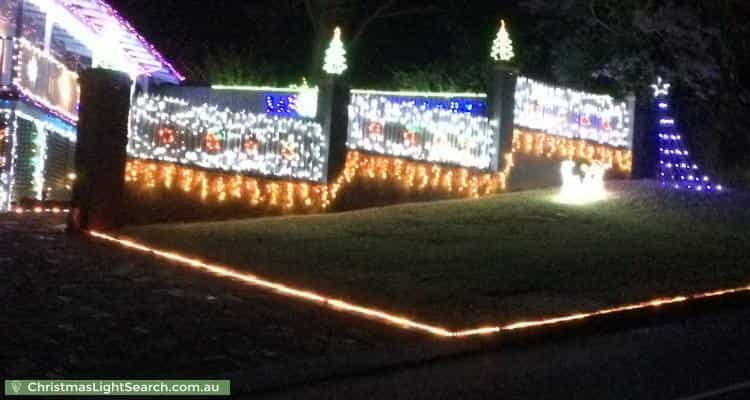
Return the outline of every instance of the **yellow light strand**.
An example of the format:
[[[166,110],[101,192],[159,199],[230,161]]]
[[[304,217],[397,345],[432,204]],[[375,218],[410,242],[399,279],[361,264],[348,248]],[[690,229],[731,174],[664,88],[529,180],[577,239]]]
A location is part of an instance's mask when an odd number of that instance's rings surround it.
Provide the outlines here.
[[[408,192],[425,191],[446,196],[474,198],[494,193],[505,187],[505,178],[510,170],[510,165],[505,171],[496,174],[471,172],[465,168],[447,168],[389,157],[366,155],[356,152],[349,152],[343,172],[333,183],[326,185],[287,181],[263,181],[250,177],[209,172],[167,163],[139,160],[127,161],[125,177],[126,183],[134,188],[152,189],[158,187],[168,190],[178,188],[188,194],[197,189],[200,201],[216,200],[221,203],[230,200],[241,201],[245,199],[250,206],[278,209],[288,212],[301,211],[323,211],[329,208],[344,188],[353,184],[355,180],[388,182]]]
[[[541,159],[545,158],[561,160],[572,159],[578,161],[590,163],[594,161],[598,161],[620,173],[629,174],[632,170],[633,158],[632,151],[624,148],[615,148],[610,146],[590,143],[584,140],[559,137],[540,132],[535,132],[517,129],[514,133],[513,144],[513,153],[526,155]]]

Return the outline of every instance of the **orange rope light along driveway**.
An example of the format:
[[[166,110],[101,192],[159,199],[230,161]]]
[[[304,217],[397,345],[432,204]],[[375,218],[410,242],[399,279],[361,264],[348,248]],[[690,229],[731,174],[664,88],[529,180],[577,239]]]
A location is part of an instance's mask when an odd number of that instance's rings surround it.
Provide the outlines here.
[[[90,230],[89,234],[97,239],[116,244],[128,249],[134,250],[196,269],[213,273],[219,276],[230,278],[298,300],[321,305],[336,311],[357,315],[404,329],[415,330],[441,337],[454,338],[494,335],[506,331],[514,331],[531,328],[555,325],[597,317],[639,310],[657,308],[662,306],[709,298],[713,298],[750,291],[750,286],[719,290],[685,296],[658,299],[585,313],[574,314],[553,318],[525,321],[504,325],[482,327],[457,331],[452,331],[443,327],[420,322],[381,310],[367,307],[332,298],[322,294],[290,286],[224,267],[208,263],[176,253],[157,249],[129,240]]]

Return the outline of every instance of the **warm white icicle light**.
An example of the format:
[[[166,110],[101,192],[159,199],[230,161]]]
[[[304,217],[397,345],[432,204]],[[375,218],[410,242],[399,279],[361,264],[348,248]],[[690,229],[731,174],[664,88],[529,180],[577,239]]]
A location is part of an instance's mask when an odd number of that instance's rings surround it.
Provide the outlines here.
[[[492,59],[496,61],[505,61],[503,62],[511,61],[514,57],[513,44],[506,27],[505,21],[501,19],[501,27],[493,44],[491,55]]]
[[[325,61],[323,68],[326,73],[333,75],[340,75],[344,73],[347,68],[346,51],[343,43],[341,39],[341,31],[339,27],[336,27],[334,31],[334,36],[326,52]]]

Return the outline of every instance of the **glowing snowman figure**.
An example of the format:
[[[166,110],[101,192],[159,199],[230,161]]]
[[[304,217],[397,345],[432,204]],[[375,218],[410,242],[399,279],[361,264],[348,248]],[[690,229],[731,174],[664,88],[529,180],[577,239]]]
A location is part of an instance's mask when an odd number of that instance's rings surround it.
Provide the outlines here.
[[[590,165],[585,165],[581,167],[581,171],[585,174],[582,176],[575,173],[576,162],[568,160],[562,163],[561,172],[563,184],[561,190],[556,199],[559,202],[567,204],[586,204],[606,200],[608,196],[603,179],[608,168],[603,163],[595,162]]]

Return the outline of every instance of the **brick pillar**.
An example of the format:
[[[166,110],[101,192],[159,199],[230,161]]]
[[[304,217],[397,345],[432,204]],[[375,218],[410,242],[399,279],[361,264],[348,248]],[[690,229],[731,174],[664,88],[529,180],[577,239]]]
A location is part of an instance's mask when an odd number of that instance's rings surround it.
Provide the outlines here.
[[[497,154],[492,164],[492,171],[499,171],[505,168],[505,162],[504,155],[512,150],[512,145],[514,126],[515,98],[515,91],[518,73],[516,68],[509,64],[504,62],[499,62],[495,64],[490,81],[491,86],[488,91],[488,114],[494,133],[494,141],[496,145]]]
[[[124,188],[124,176],[127,153],[126,152],[130,103],[131,80],[125,73],[102,69],[91,69],[81,72],[80,77],[81,92],[75,163],[77,178],[73,189],[72,210],[68,223],[68,232],[80,232],[86,230],[107,230],[120,227]]]
[[[328,183],[339,176],[345,166],[347,151],[346,143],[348,135],[348,126],[349,122],[348,109],[350,102],[350,88],[341,77],[333,76],[328,76],[327,80],[319,87],[318,108],[317,120],[322,126],[324,134],[328,137],[328,155],[326,165],[326,174]]]

